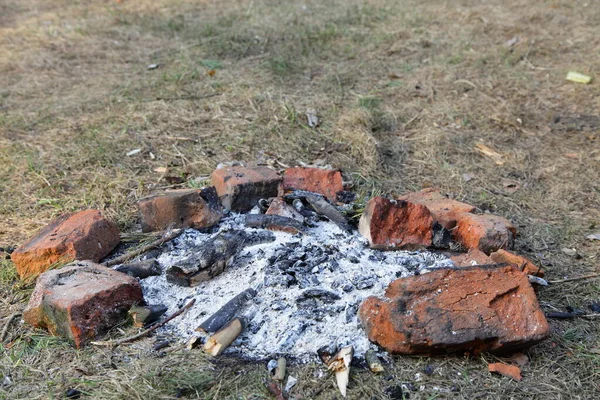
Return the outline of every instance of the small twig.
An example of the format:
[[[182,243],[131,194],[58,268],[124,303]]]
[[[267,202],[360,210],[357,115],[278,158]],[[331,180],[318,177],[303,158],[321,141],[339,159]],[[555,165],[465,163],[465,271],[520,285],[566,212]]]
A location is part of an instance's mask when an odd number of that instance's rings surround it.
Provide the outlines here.
[[[176,312],[162,321],[157,323],[153,325],[149,328],[135,335],[114,341],[103,341],[91,342],[91,344],[98,346],[116,347],[120,345],[125,343],[132,342],[148,335],[157,329],[163,326],[170,321],[183,313],[188,309],[194,305],[196,299],[192,299],[192,300]]]
[[[588,319],[586,318],[593,319],[599,317],[600,317],[600,313],[584,314],[577,313],[563,312],[549,312],[551,313],[546,313],[546,317],[548,318],[557,319],[568,319],[581,318]]]
[[[600,273],[593,273],[595,274],[591,274],[572,278],[570,278],[559,280],[548,281],[548,283],[552,284],[569,282],[581,280],[596,278],[600,277]]]
[[[141,102],[165,101],[191,100],[197,100],[209,98],[222,95],[220,94],[222,93],[210,93],[212,94],[202,95],[191,95],[187,96],[167,97],[158,97],[150,99],[142,99]]]
[[[8,332],[8,330],[13,320],[18,317],[22,315],[21,312],[15,312],[9,316],[7,321],[0,335],[0,342],[1,344],[4,340]]]
[[[109,267],[126,262],[135,257],[163,244],[168,241],[172,240],[180,235],[185,229],[175,229],[161,238],[154,241],[147,245],[140,247],[140,248],[124,254],[116,258],[103,263],[104,266]]]

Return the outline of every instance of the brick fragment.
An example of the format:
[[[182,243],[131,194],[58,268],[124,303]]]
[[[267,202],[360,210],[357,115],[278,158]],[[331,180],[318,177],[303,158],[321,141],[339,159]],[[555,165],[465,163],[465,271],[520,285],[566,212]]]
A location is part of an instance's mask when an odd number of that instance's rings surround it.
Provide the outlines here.
[[[368,202],[359,222],[359,231],[368,241],[372,248],[387,250],[396,249],[414,249],[431,246],[432,240],[433,219],[430,212],[425,206],[405,201],[390,200],[382,197],[374,197]]]
[[[514,238],[516,234],[516,229],[512,223],[506,219],[502,217],[489,214],[477,214],[463,213],[458,218],[458,222],[456,227],[453,231],[453,236],[456,241],[468,249],[478,249],[487,254],[489,254],[500,249],[511,249],[514,244]]]
[[[79,212],[65,214],[57,218],[43,228],[33,237],[14,251],[11,256],[19,275],[23,279],[35,277],[47,270],[52,265],[61,262],[68,262],[74,260],[92,260],[97,262],[110,253],[120,242],[120,234],[117,225],[112,221],[104,217],[99,210],[86,210]]]
[[[505,353],[529,347],[545,339],[549,334],[549,326],[526,275],[513,266],[495,268],[475,268],[440,270],[421,275],[399,279],[391,283],[387,289],[384,298],[369,297],[360,306],[359,317],[371,341],[377,343],[387,351],[397,354],[430,354],[463,352],[478,353],[484,351]]]
[[[321,194],[328,198],[331,202],[336,202],[338,194],[342,193],[344,189],[342,175],[339,170],[315,168],[293,167],[285,170],[283,176],[283,186],[284,190],[305,190]]]
[[[261,198],[267,198],[276,197],[280,194],[282,178],[273,170],[267,167],[251,167],[232,166],[214,170],[211,176],[211,184],[215,187],[222,204],[226,209],[238,212],[246,212],[253,208]]]
[[[451,199],[441,194],[439,190],[434,188],[427,188],[420,191],[405,194],[399,197],[398,200],[403,200],[423,205],[429,209],[435,221],[439,223],[446,229],[452,229],[456,226],[458,218],[462,213],[471,213],[477,208],[468,204]]]
[[[190,189],[176,190],[142,199],[138,204],[143,232],[161,231],[171,228],[184,228],[207,229],[218,223],[223,215],[222,209],[215,187],[207,187],[200,189]]]
[[[77,261],[62,268],[45,272],[38,278],[35,289],[23,314],[25,322],[39,328],[47,329],[52,335],[61,336],[69,340],[78,348],[95,339],[126,319],[128,310],[134,305],[143,303],[142,289],[137,279],[89,261]]]

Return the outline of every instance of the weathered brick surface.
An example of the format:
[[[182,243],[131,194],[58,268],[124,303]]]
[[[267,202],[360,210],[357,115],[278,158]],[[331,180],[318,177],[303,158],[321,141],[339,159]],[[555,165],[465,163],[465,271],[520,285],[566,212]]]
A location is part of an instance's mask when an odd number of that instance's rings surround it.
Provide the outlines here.
[[[254,207],[260,198],[267,198],[276,197],[280,194],[282,178],[278,175],[276,171],[266,167],[247,167],[235,166],[216,169],[211,176],[211,184],[215,187],[222,204],[227,209],[239,212],[243,212],[248,211]]]
[[[487,254],[489,254],[500,249],[509,249],[513,247],[516,233],[516,228],[506,219],[502,217],[489,214],[476,214],[464,213],[459,216],[457,225],[453,232],[453,236],[456,241],[468,249],[476,248]]]
[[[427,188],[420,191],[405,194],[399,197],[398,200],[403,200],[423,205],[427,207],[431,213],[435,221],[441,224],[445,229],[451,229],[456,226],[458,217],[463,213],[469,213],[475,211],[476,207],[465,203],[450,199],[440,193],[439,189],[431,188]]]
[[[120,240],[119,230],[116,224],[103,216],[99,210],[86,210],[84,211],[62,215],[43,228],[32,238],[18,248],[12,253],[11,257],[16,266],[17,271],[22,279],[36,276],[45,271],[53,264],[59,262],[84,259],[98,261],[107,255],[116,247]]]
[[[323,195],[333,202],[337,201],[337,194],[344,191],[342,175],[339,170],[335,170],[316,168],[293,167],[285,170],[283,176],[283,186],[284,190],[304,190],[319,193]]]
[[[425,206],[405,201],[394,201],[381,197],[374,197],[368,202],[359,222],[359,232],[368,240],[371,247],[384,250],[397,249],[415,249],[432,245],[432,235],[433,219],[430,212]]]
[[[541,341],[549,335],[549,326],[526,275],[513,266],[497,268],[474,268],[454,270],[440,270],[417,276],[399,279],[391,283],[385,294],[385,298],[369,297],[360,305],[359,316],[370,340],[380,345],[389,352],[399,354],[428,354],[465,351],[474,353],[489,351],[502,353],[528,347]]]
[[[505,263],[513,265],[528,275],[532,275],[544,278],[545,272],[542,268],[537,266],[532,262],[528,259],[524,257],[502,249],[501,249],[489,255],[489,257],[493,263]]]
[[[480,265],[486,265],[495,263],[486,254],[481,251],[477,249],[469,249],[468,253],[463,253],[453,254],[449,257],[457,267],[470,267]]]
[[[127,275],[88,261],[77,261],[62,268],[45,272],[39,278],[28,305],[23,314],[24,321],[36,327],[47,329],[51,334],[69,339],[78,348],[101,335],[127,318],[127,312],[132,305],[143,303],[142,290],[137,280]]]
[[[197,229],[202,229],[209,228],[219,222],[223,214],[221,205],[216,191],[214,187],[207,187],[200,189],[189,189],[171,191],[166,193],[142,199],[138,204],[141,220],[142,229],[144,232],[161,231],[170,228],[176,228],[189,227]]]

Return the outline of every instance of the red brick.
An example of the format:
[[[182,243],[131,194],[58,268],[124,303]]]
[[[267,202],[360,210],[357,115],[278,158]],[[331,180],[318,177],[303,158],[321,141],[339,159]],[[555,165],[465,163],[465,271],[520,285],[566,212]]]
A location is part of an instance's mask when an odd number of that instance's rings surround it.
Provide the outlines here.
[[[323,195],[333,202],[337,202],[337,194],[344,190],[341,171],[337,170],[314,168],[294,167],[285,170],[283,176],[283,186],[284,190],[303,190],[318,193]]]
[[[78,348],[95,339],[126,319],[128,310],[135,304],[143,304],[142,290],[137,280],[127,275],[88,261],[78,261],[56,270],[51,270],[40,275],[28,305],[23,314],[25,322],[39,328],[46,328],[52,335],[66,337]]]
[[[425,206],[405,201],[395,201],[380,197],[374,197],[368,202],[359,222],[359,232],[368,240],[371,247],[384,250],[399,249],[414,249],[432,246],[432,233],[433,219],[429,211]]]
[[[545,274],[545,271],[526,258],[505,250],[501,249],[491,254],[489,258],[495,263],[505,263],[513,265],[528,275],[532,275],[544,278]]]
[[[399,279],[391,283],[385,294],[385,298],[369,297],[360,306],[359,317],[371,341],[377,343],[387,351],[397,354],[428,354],[465,352],[478,353],[484,351],[504,353],[526,348],[543,340],[549,335],[549,326],[526,275],[512,265],[498,268],[471,268],[452,270],[439,270],[418,276]]]
[[[71,261],[77,259],[98,261],[110,253],[118,244],[120,240],[119,230],[116,224],[103,216],[99,210],[86,210],[84,211],[62,215],[43,228],[32,238],[22,245],[12,253],[11,257],[16,266],[17,272],[22,279],[34,277],[47,270],[54,263]]]
[[[460,253],[452,255],[449,257],[457,267],[470,267],[480,265],[485,265],[495,263],[486,254],[481,251],[477,249],[469,249],[468,253]]]
[[[476,207],[471,205],[447,198],[438,189],[432,188],[427,188],[417,192],[408,193],[398,198],[398,200],[403,200],[423,205],[429,209],[435,221],[439,223],[445,228],[450,230],[456,226],[458,217],[463,213],[469,213],[475,211]]]
[[[459,216],[457,225],[453,232],[453,236],[456,241],[468,249],[476,248],[487,254],[489,254],[500,249],[508,249],[513,247],[516,228],[507,219],[497,216],[489,214],[480,215],[476,214],[464,213]]]
[[[211,176],[211,184],[215,186],[217,192],[223,206],[227,209],[238,212],[243,212],[248,211],[254,207],[261,198],[265,198],[277,197],[281,191],[281,184],[282,178],[278,175],[276,171],[266,167],[247,167],[235,166],[216,169]]]
[[[214,187],[209,187],[201,189],[188,189],[171,191],[163,194],[142,199],[138,204],[141,218],[142,232],[161,231],[170,228],[188,228],[203,229],[212,227],[219,222],[223,214],[221,205],[216,191]]]

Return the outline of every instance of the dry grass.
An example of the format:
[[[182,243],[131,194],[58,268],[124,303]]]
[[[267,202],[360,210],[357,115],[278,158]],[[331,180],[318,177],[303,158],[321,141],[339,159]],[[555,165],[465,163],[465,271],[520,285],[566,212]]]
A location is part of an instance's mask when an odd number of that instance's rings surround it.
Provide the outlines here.
[[[198,184],[222,160],[290,164],[320,161],[342,168],[362,189],[378,188],[399,193],[431,185],[481,208],[511,218],[520,228],[517,249],[545,266],[552,278],[598,271],[599,244],[583,237],[600,226],[600,114],[600,84],[580,85],[565,82],[566,71],[575,70],[600,78],[600,5],[592,1],[429,1],[355,0],[320,2],[139,0],[111,1],[6,1],[0,8],[0,247],[19,244],[53,217],[66,211],[92,207],[102,208],[126,230],[136,227],[135,203],[138,198],[165,186]],[[5,351],[0,368],[14,380],[12,386],[0,388],[0,395],[9,398],[55,398],[69,387],[78,387],[98,398],[168,398],[184,387],[190,396],[204,398],[269,398],[261,384],[265,368],[231,362],[212,365],[197,354],[173,353],[159,359],[140,344],[114,352],[92,349],[76,352],[61,342],[20,326],[12,330],[13,346]],[[384,388],[405,383],[424,389],[410,394],[414,398],[597,398],[600,393],[599,324],[580,320],[553,323],[553,338],[530,351],[531,361],[520,384],[486,373],[485,358],[397,358],[382,378],[355,371],[349,398],[385,398]],[[584,306],[600,297],[598,280],[559,285],[539,291],[543,307]],[[13,286],[14,274],[11,264],[4,261],[0,274],[4,317],[23,306],[29,292],[21,285]],[[317,365],[292,369],[301,379],[297,390],[308,393],[326,382],[320,399],[337,397],[330,378],[316,375]],[[501,166],[474,150],[481,142],[503,155]],[[304,113],[308,107],[316,109],[323,124],[316,130],[307,128]],[[435,373],[417,382],[415,375],[428,363],[436,366]],[[565,247],[577,248],[584,256],[575,260],[560,251]],[[520,185],[514,194],[505,187],[506,179]],[[143,152],[129,157],[124,154],[138,147]],[[167,174],[154,171],[167,166]]]

